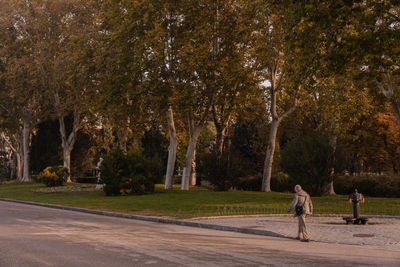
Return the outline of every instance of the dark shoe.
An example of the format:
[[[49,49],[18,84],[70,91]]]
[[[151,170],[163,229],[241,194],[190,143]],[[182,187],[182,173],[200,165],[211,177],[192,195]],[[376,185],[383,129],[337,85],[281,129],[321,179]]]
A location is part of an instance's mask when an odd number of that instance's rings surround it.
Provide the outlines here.
[[[305,242],[310,242],[310,239],[303,239],[300,241]]]
[[[301,240],[301,238],[299,237],[294,238],[297,240]]]

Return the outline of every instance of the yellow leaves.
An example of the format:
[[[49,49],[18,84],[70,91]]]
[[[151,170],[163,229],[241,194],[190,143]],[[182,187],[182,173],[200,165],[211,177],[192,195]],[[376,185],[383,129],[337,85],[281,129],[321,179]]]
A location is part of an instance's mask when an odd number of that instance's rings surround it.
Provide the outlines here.
[[[395,139],[400,140],[399,132],[397,126],[396,120],[393,114],[391,113],[377,113],[374,117],[380,127],[377,128],[377,134],[380,135],[384,135],[388,137],[390,139]],[[391,107],[387,107],[388,109]]]
[[[39,178],[39,181],[41,177],[46,177],[55,179],[57,178],[57,174],[56,173],[52,171],[52,167],[48,166],[50,167],[45,168],[40,174],[38,178]]]
[[[122,195],[130,195],[132,191],[131,189],[120,189],[121,196]]]

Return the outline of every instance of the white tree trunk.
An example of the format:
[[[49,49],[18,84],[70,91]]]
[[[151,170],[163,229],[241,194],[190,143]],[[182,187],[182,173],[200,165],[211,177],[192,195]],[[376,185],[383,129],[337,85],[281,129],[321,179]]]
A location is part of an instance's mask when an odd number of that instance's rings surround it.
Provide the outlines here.
[[[22,142],[22,138],[19,138],[18,135],[7,136],[3,131],[0,136],[6,143],[7,145],[11,150],[11,155],[10,159],[12,163],[10,177],[12,180],[15,176],[18,181],[22,181],[23,166],[22,161],[23,163],[23,154],[21,142]]]
[[[273,164],[276,141],[277,132],[280,124],[282,120],[292,113],[299,107],[303,105],[307,99],[313,93],[310,93],[303,97],[299,103],[296,97],[293,105],[281,115],[278,115],[277,110],[277,99],[278,95],[277,93],[281,88],[282,80],[282,76],[278,82],[277,79],[277,67],[279,62],[277,61],[274,67],[270,69],[271,75],[270,84],[271,82],[270,91],[270,111],[272,119],[270,131],[268,139],[268,145],[265,159],[264,163],[263,176],[261,188],[261,191],[266,192],[271,192],[270,182],[271,183],[272,168]]]
[[[22,180],[22,157],[21,153],[13,152],[15,153],[16,161],[16,174],[17,180]]]
[[[191,186],[195,186],[197,181],[196,168],[196,148],[194,151],[192,163],[191,167],[192,165],[190,176],[190,184]]]
[[[334,190],[334,183],[333,179],[327,184],[326,189],[326,193],[324,194],[329,195],[334,195],[336,194]]]
[[[69,176],[68,174],[67,181],[68,183],[72,182],[71,177],[71,155],[71,151],[68,149],[64,150],[63,148],[63,166],[67,168],[68,170]]]
[[[63,166],[67,168],[69,173],[70,173],[70,153],[68,153],[69,147],[68,143],[66,130],[64,121],[64,117],[59,117],[59,119],[60,129],[59,127],[62,142],[63,156]],[[67,182],[71,182],[70,175],[69,175],[67,179]]]
[[[78,112],[74,112],[74,118],[73,125],[71,133],[67,136],[67,134],[63,116],[60,116],[59,119],[60,129],[59,127],[62,142],[63,156],[63,166],[67,168],[68,170],[69,175],[67,179],[67,182],[72,182],[71,177],[71,153],[73,149],[74,145],[76,141],[76,137],[77,133],[81,126],[80,123],[80,116]]]
[[[185,165],[182,176],[181,186],[181,190],[189,190],[190,179],[190,175],[192,172],[192,166],[195,155],[195,151],[198,138],[202,127],[196,127],[196,128],[193,132],[189,131],[189,140],[185,161]]]
[[[55,101],[54,103],[58,113],[58,118],[60,126],[59,129],[61,137],[63,153],[63,166],[67,168],[69,174],[66,182],[71,182],[71,152],[73,149],[77,137],[77,133],[81,127],[81,113],[79,108],[75,107],[73,114],[73,123],[71,132],[67,137],[67,133],[64,120],[64,116],[60,110],[59,111],[60,105],[60,99],[59,95],[57,91],[54,92]]]
[[[270,192],[271,190],[270,184],[271,182],[272,167],[273,163],[276,141],[277,132],[279,127],[280,121],[275,119],[273,119],[270,130],[268,140],[268,145],[264,164],[263,175],[262,186],[261,191],[266,192]]]
[[[226,121],[222,122],[218,122],[215,112],[214,113],[214,123],[216,130],[216,147],[219,154],[221,155],[223,151],[226,137],[229,124],[230,116],[228,116],[228,118]]]
[[[24,182],[29,182],[31,181],[29,164],[29,149],[30,149],[29,145],[30,131],[31,133],[30,117],[29,115],[25,115],[24,117],[23,115],[23,120],[22,141],[23,161],[23,172],[21,181]]]
[[[172,107],[170,106],[166,113],[167,120],[168,124],[170,138],[170,142],[168,152],[168,158],[166,174],[165,183],[165,189],[172,189],[173,177],[175,166],[177,150],[178,141],[175,127]]]
[[[337,111],[335,110],[332,115],[332,127],[330,136],[329,141],[331,148],[331,167],[330,180],[326,187],[325,192],[326,195],[335,195],[334,186],[335,170],[334,166],[335,162],[335,155],[337,147],[337,136],[336,131],[337,133],[336,126],[336,113]]]

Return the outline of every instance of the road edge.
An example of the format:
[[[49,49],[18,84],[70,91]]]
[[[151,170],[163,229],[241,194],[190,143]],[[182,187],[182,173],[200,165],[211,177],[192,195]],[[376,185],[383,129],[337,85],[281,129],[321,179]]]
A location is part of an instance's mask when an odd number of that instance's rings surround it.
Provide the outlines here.
[[[17,200],[5,198],[0,198],[0,201],[16,203],[43,207],[57,209],[79,212],[90,214],[100,215],[104,216],[138,220],[150,222],[169,224],[192,227],[208,229],[223,231],[233,232],[256,235],[276,237],[291,238],[280,234],[269,231],[263,230],[244,228],[211,224],[190,221],[165,218],[162,217],[127,214],[114,212],[102,211],[90,209],[59,205],[36,202]]]

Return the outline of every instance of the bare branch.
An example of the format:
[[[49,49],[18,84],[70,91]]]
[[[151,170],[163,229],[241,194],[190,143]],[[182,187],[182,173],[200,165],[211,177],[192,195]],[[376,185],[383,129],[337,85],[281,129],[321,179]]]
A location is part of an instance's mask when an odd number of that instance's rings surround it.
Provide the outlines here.
[[[1,132],[1,137],[14,152],[18,153],[17,149],[15,148],[9,139],[5,134],[4,132]]]
[[[308,98],[314,94],[315,90],[313,90],[313,91],[309,93],[305,96],[304,96],[299,103],[297,100],[297,98],[295,98],[294,103],[291,107],[278,118],[279,122],[281,121],[296,110],[297,108],[302,106],[306,102]]]
[[[392,98],[394,94],[392,89],[391,87],[385,88],[383,84],[380,82],[376,80],[375,80],[379,89],[384,95],[386,98],[390,99]]]
[[[285,74],[286,73],[282,72],[277,85],[275,90],[277,91],[280,90],[280,89],[282,85]]]

